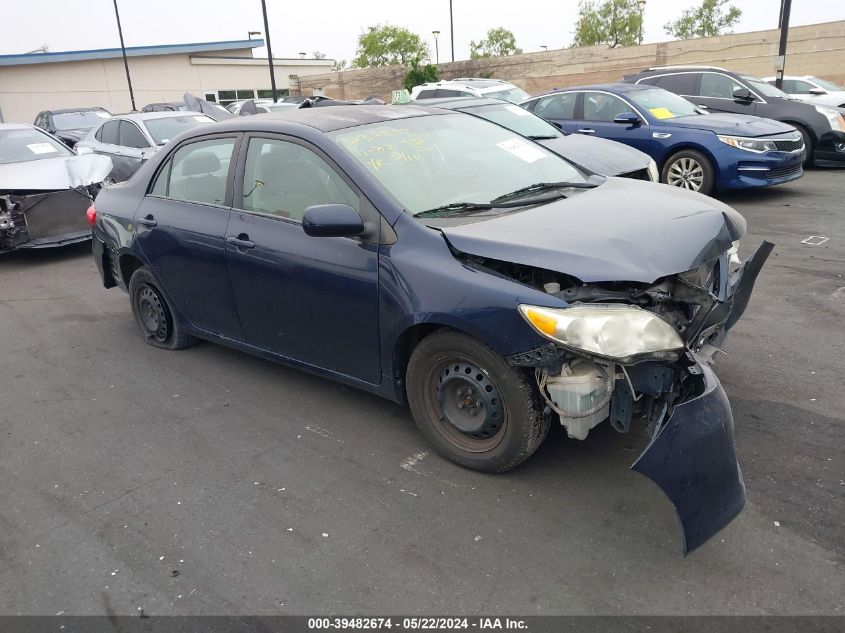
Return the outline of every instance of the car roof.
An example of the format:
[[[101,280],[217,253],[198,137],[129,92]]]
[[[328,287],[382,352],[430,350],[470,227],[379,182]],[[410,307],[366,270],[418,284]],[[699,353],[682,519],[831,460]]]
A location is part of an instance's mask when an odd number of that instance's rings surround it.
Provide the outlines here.
[[[470,97],[446,97],[432,98],[419,101],[414,103],[422,106],[449,109],[455,109],[468,108],[492,105],[506,106],[507,105],[514,105],[509,102],[494,98],[480,97]]]
[[[43,111],[53,114],[75,113],[78,112],[99,111],[108,112],[106,109],[98,106],[92,107],[85,107],[71,108],[48,110]]]
[[[496,88],[505,85],[513,85],[506,81],[498,79],[478,78],[455,78],[457,79],[443,80],[422,84],[423,87],[440,86],[453,86],[460,85],[476,89]]]
[[[114,118],[126,119],[140,122],[157,119],[168,118],[175,118],[194,115],[201,116],[207,116],[200,112],[190,111],[161,111],[157,112],[142,112],[117,115]]]
[[[662,89],[657,86],[625,83],[608,83],[606,84],[598,84],[579,86],[573,86],[552,91],[531,98],[531,100],[546,96],[564,92],[579,91],[603,91],[623,93],[628,93],[651,89]]]
[[[5,130],[11,130],[28,129],[32,128],[40,130],[40,128],[36,128],[34,125],[23,123],[0,123],[0,131]]]
[[[389,105],[361,104],[363,105],[341,105],[333,107],[297,108],[243,117],[236,117],[217,122],[217,128],[221,131],[267,131],[272,129],[277,122],[282,129],[282,124],[298,123],[325,132],[381,122],[427,116],[448,114],[448,112],[415,105],[404,105],[400,107]]]

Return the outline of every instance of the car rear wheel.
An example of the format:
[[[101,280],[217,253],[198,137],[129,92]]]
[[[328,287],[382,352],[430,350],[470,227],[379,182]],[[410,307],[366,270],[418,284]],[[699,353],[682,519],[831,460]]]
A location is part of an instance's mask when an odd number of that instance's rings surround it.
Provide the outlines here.
[[[664,165],[661,176],[661,181],[666,184],[710,195],[714,189],[715,181],[715,173],[709,160],[702,153],[695,150],[681,150],[669,158]]]
[[[458,332],[443,330],[424,338],[412,352],[407,371],[407,392],[409,404],[416,423],[421,432],[440,454],[464,467],[486,472],[503,472],[515,467],[536,451],[548,433],[549,417],[544,415],[528,372],[510,366],[498,355],[478,341]]]
[[[172,350],[184,349],[198,343],[197,339],[184,333],[179,323],[173,316],[173,311],[159,288],[155,279],[146,267],[140,267],[132,275],[128,287],[133,315],[146,342],[155,347]]]

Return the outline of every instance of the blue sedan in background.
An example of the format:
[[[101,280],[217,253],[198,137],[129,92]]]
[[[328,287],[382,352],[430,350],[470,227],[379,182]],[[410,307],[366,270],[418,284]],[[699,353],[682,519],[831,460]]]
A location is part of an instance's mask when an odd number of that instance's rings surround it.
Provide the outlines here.
[[[706,194],[719,190],[750,188],[784,183],[802,177],[805,148],[801,134],[789,124],[753,116],[723,113],[709,114],[669,91],[651,86],[623,84],[607,84],[572,88],[535,97],[521,104],[526,109],[558,125],[566,132],[592,135],[625,143],[650,155],[659,166],[661,182]]]

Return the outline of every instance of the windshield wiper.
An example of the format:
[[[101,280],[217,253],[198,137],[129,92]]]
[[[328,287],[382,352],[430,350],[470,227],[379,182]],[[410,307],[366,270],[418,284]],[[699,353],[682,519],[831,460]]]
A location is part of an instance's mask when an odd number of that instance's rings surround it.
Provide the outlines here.
[[[562,133],[555,135],[530,135],[526,137],[530,140],[534,141],[543,140],[549,140],[558,138],[564,135]]]
[[[564,188],[587,189],[596,188],[598,184],[590,182],[542,182],[530,185],[500,196],[491,200],[491,204],[500,203],[529,194]]]
[[[488,203],[458,202],[453,202],[414,214],[414,217],[445,217],[455,215],[459,215],[463,213],[482,210],[488,210],[494,206]]]

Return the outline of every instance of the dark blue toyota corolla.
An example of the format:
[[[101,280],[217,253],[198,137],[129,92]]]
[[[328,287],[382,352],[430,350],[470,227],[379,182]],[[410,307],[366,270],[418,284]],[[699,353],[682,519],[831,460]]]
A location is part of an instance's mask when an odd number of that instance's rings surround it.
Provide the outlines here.
[[[584,439],[591,428],[605,421],[622,434],[641,424],[652,438],[633,468],[656,482],[674,503],[683,526],[685,552],[698,547],[737,515],[745,502],[744,486],[734,452],[730,406],[711,366],[712,353],[746,308],[756,276],[773,246],[765,243],[741,266],[736,250],[747,224],[732,208],[701,195],[646,182],[596,176],[502,127],[476,117],[417,106],[341,106],[240,118],[192,130],[172,141],[127,182],[104,189],[89,212],[94,234],[94,257],[105,286],[126,289],[139,330],[150,345],[175,351],[205,339],[310,371],[409,405],[420,431],[439,452],[462,466],[488,472],[507,471],[534,453],[556,419],[572,438]]]
[[[760,117],[727,113],[708,114],[690,102],[664,89],[648,85],[622,84],[607,84],[566,89],[532,98],[521,105],[535,114],[556,123],[566,132],[595,136],[625,143],[651,156],[660,167],[660,182],[707,194],[720,190],[750,188],[781,184],[802,177],[805,152],[803,137],[792,125]]]

